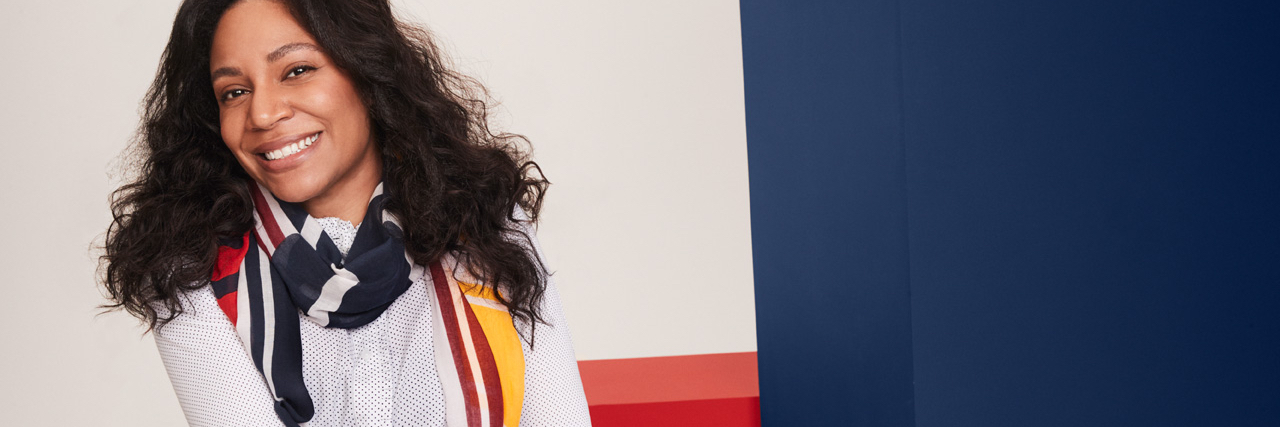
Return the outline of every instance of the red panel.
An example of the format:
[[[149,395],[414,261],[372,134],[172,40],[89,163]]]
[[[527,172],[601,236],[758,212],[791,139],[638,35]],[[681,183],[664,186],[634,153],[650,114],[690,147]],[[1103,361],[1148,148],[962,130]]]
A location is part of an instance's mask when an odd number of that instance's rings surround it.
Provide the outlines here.
[[[248,232],[246,232],[243,238],[240,248],[233,248],[226,246],[219,246],[215,265],[212,273],[211,280],[214,281],[220,280],[227,276],[238,272],[240,265],[248,250]]]
[[[590,407],[592,423],[595,427],[709,427],[760,427],[759,397],[744,397],[737,398],[666,402],[656,402],[629,404],[597,405]]]
[[[236,325],[238,320],[237,307],[237,292],[232,292],[218,299],[217,303],[233,325]]]
[[[756,352],[622,359],[579,361],[579,367],[588,402],[592,405],[608,405],[752,397],[759,395]]]

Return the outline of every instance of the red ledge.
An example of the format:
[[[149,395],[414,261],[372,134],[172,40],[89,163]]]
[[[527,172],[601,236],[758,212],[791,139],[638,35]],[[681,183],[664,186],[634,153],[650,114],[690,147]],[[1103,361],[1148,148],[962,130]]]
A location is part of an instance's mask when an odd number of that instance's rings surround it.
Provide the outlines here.
[[[724,427],[760,427],[759,397],[737,398],[668,402],[660,402],[608,405],[595,405],[590,407],[592,423],[597,427],[705,427],[709,426]]]
[[[622,359],[579,361],[579,367],[593,422],[596,427],[662,426],[667,427],[699,426],[756,427],[760,426],[759,403],[759,389],[756,352]]]

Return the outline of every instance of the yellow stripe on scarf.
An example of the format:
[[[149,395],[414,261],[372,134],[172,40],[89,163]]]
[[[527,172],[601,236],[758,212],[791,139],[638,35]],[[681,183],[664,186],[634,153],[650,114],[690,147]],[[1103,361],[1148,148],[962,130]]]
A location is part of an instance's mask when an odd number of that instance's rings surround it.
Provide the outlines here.
[[[458,282],[483,330],[494,357],[501,384],[503,400],[503,422],[505,427],[516,427],[519,423],[523,400],[525,365],[522,345],[509,313],[493,295],[491,288],[473,284]]]

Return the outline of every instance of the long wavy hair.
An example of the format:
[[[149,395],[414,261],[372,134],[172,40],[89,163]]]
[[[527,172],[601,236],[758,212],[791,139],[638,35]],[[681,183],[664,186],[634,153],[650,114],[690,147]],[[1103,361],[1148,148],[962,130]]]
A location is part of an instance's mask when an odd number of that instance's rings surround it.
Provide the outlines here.
[[[348,71],[364,101],[383,163],[384,185],[392,197],[385,207],[403,221],[405,249],[417,262],[425,264],[451,252],[457,255],[473,276],[502,290],[499,297],[514,318],[533,325],[543,320],[537,308],[545,289],[547,273],[519,222],[517,207],[536,223],[548,182],[522,148],[528,142],[520,135],[491,132],[487,124],[486,91],[479,83],[450,69],[426,30],[397,21],[387,0],[283,0],[292,14],[342,70]],[[180,293],[208,285],[220,240],[242,236],[253,226],[252,203],[246,184],[251,180],[221,140],[218,108],[210,79],[209,60],[214,31],[223,13],[239,0],[186,0],[180,7],[156,77],[145,98],[142,122],[129,153],[133,179],[111,194],[113,221],[105,234],[100,277],[113,309],[122,309],[141,319],[150,329],[161,327],[181,312]]]

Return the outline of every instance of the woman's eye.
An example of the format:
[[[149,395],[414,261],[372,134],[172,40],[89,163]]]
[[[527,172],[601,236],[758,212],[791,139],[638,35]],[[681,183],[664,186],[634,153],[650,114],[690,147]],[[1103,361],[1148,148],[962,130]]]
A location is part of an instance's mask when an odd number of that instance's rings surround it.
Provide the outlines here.
[[[294,68],[288,73],[286,77],[289,78],[295,77],[315,69],[314,67],[306,66],[299,66]]]
[[[223,98],[224,101],[228,101],[243,95],[247,93],[247,91],[243,89],[234,89],[224,93]]]

